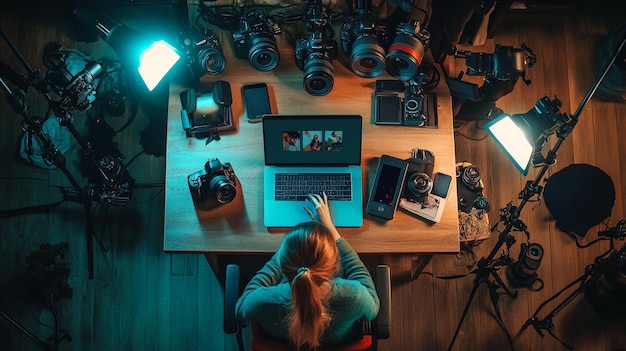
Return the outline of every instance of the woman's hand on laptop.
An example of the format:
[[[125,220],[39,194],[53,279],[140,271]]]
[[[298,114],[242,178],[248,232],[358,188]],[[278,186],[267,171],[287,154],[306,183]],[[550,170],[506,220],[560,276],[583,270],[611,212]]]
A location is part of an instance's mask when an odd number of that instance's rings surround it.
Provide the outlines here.
[[[341,237],[333,223],[330,214],[327,195],[323,191],[322,195],[316,194],[308,194],[307,198],[313,205],[315,209],[315,212],[308,208],[304,207],[305,211],[310,215],[312,219],[321,223],[328,228],[332,235],[335,240],[337,240]]]

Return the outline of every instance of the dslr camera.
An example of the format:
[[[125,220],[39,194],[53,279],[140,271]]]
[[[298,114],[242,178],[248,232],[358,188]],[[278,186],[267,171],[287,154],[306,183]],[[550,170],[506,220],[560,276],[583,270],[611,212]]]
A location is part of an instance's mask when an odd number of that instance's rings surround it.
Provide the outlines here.
[[[431,190],[433,185],[433,179],[432,181],[435,158],[431,151],[422,149],[413,149],[411,158],[406,160],[409,164],[401,197],[401,199],[412,202],[421,202],[427,197]]]
[[[222,73],[226,66],[226,60],[223,54],[221,46],[217,35],[207,28],[202,32],[195,28],[189,26],[182,29],[179,33],[178,39],[180,48],[184,55],[185,64],[191,77],[198,79],[205,74],[216,75]]]
[[[458,199],[458,207],[459,211],[469,213],[474,209],[488,211],[488,207],[489,203],[483,192],[484,188],[482,182],[481,170],[478,167],[467,162],[464,162],[457,165],[456,172]]]
[[[334,68],[332,62],[338,55],[337,45],[335,40],[331,38],[326,38],[323,32],[315,31],[307,38],[298,39],[295,44],[295,57],[298,68],[304,72],[303,83],[305,91],[312,95],[317,96],[327,95],[332,89],[334,82]]]
[[[259,11],[251,11],[240,19],[240,28],[232,33],[233,42],[235,54],[238,59],[247,59],[254,68],[260,71],[269,71],[275,69],[279,62],[279,53],[275,35],[281,32],[281,30],[277,23],[272,20]]]
[[[418,76],[419,68],[429,44],[430,38],[430,33],[422,27],[420,22],[416,20],[410,20],[408,21],[399,23],[396,29],[394,38],[385,57],[387,72],[395,78],[404,81],[408,81]]]
[[[188,184],[194,203],[204,203],[210,200],[218,205],[227,203],[233,200],[236,195],[236,177],[233,168],[229,162],[222,163],[216,158],[209,158],[202,169],[193,173],[188,176]]]
[[[368,78],[377,77],[385,71],[385,55],[389,42],[389,35],[387,26],[377,24],[377,17],[370,13],[360,9],[359,15],[351,20],[344,22],[340,29],[340,35],[342,48],[343,52],[350,55],[351,65],[352,71],[360,77]]]

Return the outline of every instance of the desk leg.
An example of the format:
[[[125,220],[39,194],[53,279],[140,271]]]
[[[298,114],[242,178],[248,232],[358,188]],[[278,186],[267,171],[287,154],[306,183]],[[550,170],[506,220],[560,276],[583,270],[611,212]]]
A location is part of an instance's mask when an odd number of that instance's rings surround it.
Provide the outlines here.
[[[410,281],[413,281],[417,279],[425,267],[430,261],[433,256],[434,255],[419,255],[416,259],[412,261],[411,270],[411,274]]]
[[[207,261],[211,269],[215,275],[215,276],[219,278],[220,277],[219,272],[220,274],[219,259],[219,255],[215,254],[204,254],[205,258]]]

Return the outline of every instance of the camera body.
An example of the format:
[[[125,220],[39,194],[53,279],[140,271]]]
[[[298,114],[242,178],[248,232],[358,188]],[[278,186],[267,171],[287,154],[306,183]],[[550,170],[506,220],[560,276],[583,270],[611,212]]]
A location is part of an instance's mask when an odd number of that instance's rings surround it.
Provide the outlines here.
[[[467,68],[467,75],[474,76],[481,76],[494,77],[499,80],[510,80],[525,76],[525,69],[527,58],[529,68],[534,65],[536,59],[531,49],[524,45],[520,48],[515,48],[511,46],[503,46],[496,44],[495,49],[493,54],[483,53],[467,53],[465,57]]]
[[[298,39],[295,44],[295,59],[297,67],[304,72],[303,84],[305,89],[309,94],[319,96],[328,94],[332,89],[334,82],[334,69],[332,61],[336,59],[338,55],[337,44],[335,40],[331,38],[326,38],[322,32],[316,31],[307,38]]]
[[[379,124],[402,125],[424,127],[437,127],[436,98],[435,94],[425,93],[421,84],[410,82],[408,85],[401,81],[395,80],[376,80],[375,103],[375,123]]]
[[[221,45],[216,34],[207,28],[202,32],[195,28],[189,26],[182,29],[179,33],[178,39],[180,48],[184,55],[185,64],[191,77],[198,78],[206,74],[215,75],[222,73],[226,66],[226,60],[223,54]]]
[[[233,200],[236,195],[236,177],[233,168],[229,162],[222,163],[216,158],[209,158],[205,164],[204,168],[193,173],[188,176],[188,184],[190,192],[195,203],[204,203],[208,200],[215,200],[211,202],[218,204],[224,204]]]
[[[385,69],[385,54],[390,42],[390,35],[387,26],[377,24],[377,17],[370,12],[366,12],[359,15],[351,20],[344,22],[340,29],[340,33],[341,45],[343,52],[350,55],[351,65],[352,71],[359,76],[366,78],[376,77],[383,73]]]
[[[387,72],[395,78],[404,81],[408,81],[418,76],[419,68],[430,42],[430,33],[422,27],[420,22],[416,20],[410,20],[405,22],[400,22],[396,28],[394,38],[385,57]]]
[[[401,199],[411,202],[418,202],[422,201],[427,197],[431,190],[433,185],[433,179],[432,181],[434,167],[435,157],[429,150],[419,149],[413,149],[412,153],[412,157],[406,160],[409,164],[401,197]]]
[[[235,54],[238,59],[247,59],[253,67],[260,71],[269,71],[274,69],[279,63],[279,52],[276,40],[276,35],[282,31],[277,23],[272,20],[259,11],[252,11],[240,19],[240,28],[232,33],[233,45]]]
[[[467,162],[464,162],[457,164],[456,173],[458,200],[458,209],[463,212],[470,213],[474,210],[489,211],[489,202],[483,191],[482,175],[480,170],[478,167]]]
[[[181,115],[182,125],[187,137],[195,136],[202,137],[215,132],[233,128],[232,113],[232,95],[230,85],[227,81],[216,81],[211,91],[205,92],[197,92],[193,89],[188,89],[181,92],[180,97],[182,106]]]

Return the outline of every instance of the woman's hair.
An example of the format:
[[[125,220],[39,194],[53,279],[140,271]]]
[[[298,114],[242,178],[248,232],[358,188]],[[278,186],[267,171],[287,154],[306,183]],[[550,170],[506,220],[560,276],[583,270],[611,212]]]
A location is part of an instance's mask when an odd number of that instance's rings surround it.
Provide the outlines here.
[[[292,307],[287,318],[289,336],[294,344],[299,348],[303,346],[315,348],[320,346],[320,338],[330,323],[331,317],[327,304],[331,289],[330,281],[339,268],[339,256],[337,247],[332,235],[325,226],[317,222],[305,222],[294,227],[284,238],[279,251],[279,261],[284,274],[291,280]]]

